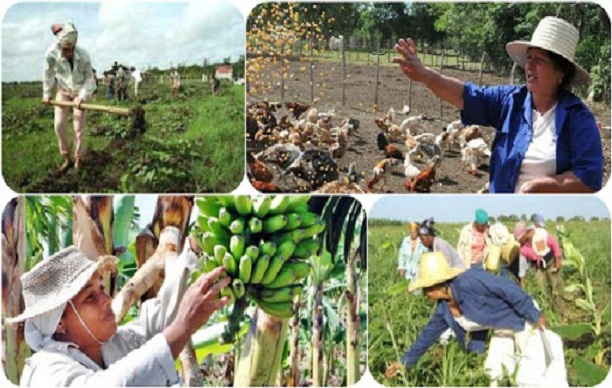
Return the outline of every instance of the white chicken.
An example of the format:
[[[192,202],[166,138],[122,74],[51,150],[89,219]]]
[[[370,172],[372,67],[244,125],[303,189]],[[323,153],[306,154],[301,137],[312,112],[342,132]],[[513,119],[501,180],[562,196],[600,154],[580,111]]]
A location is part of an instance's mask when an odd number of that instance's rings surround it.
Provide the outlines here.
[[[485,157],[488,158],[491,156],[491,151],[487,144],[483,138],[478,138],[471,140],[467,143],[464,138],[460,139],[461,148],[462,160],[465,164],[469,165],[470,169],[469,173],[475,176],[477,175],[476,167],[480,160],[480,159]]]
[[[412,165],[411,159],[412,155],[418,150],[415,148],[410,151],[406,153],[404,160],[404,173],[406,178],[411,179],[418,175],[421,171],[420,169],[413,164]]]

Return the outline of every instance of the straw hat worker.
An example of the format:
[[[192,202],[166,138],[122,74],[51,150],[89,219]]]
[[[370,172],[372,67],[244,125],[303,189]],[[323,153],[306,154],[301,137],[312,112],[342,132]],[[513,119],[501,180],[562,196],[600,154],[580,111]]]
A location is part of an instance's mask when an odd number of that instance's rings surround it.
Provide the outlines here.
[[[123,386],[127,385],[146,386],[172,385],[180,382],[175,366],[175,359],[197,329],[201,327],[213,313],[228,302],[228,298],[219,298],[219,291],[229,283],[229,277],[214,283],[225,269],[219,268],[197,279],[191,287],[185,287],[189,277],[188,260],[194,260],[195,254],[188,248],[178,258],[166,261],[166,277],[157,297],[142,303],[139,317],[124,325],[118,326],[111,305],[111,299],[104,289],[104,277],[116,268],[117,258],[106,256],[97,261],[90,260],[73,245],[40,262],[21,277],[25,309],[22,314],[6,320],[8,324],[24,324],[25,340],[35,353],[26,361],[20,382],[21,386]],[[176,296],[181,290],[185,292],[180,302]]]
[[[514,41],[507,44],[506,51],[516,64],[524,68],[526,84],[520,85],[479,86],[444,75],[423,65],[417,54],[417,44],[411,39],[400,39],[394,48],[402,56],[393,59],[407,77],[414,81],[422,83],[436,95],[461,110],[461,118],[464,125],[477,125],[496,127],[495,141],[492,148],[490,167],[489,192],[494,193],[574,192],[593,192],[601,189],[603,176],[603,159],[601,139],[595,118],[589,109],[571,90],[573,86],[589,84],[590,76],[574,59],[579,37],[579,31],[565,20],[554,17],[545,17],[539,22],[530,41]]]
[[[542,344],[534,328],[543,329],[546,323],[545,317],[534,303],[533,299],[512,281],[492,274],[475,267],[466,270],[450,267],[442,252],[429,252],[421,256],[418,279],[407,288],[410,293],[421,288],[425,296],[436,303],[435,311],[417,339],[403,356],[400,363],[396,362],[390,365],[385,374],[388,379],[395,376],[402,367],[411,368],[448,327],[453,330],[459,343],[464,349],[479,353],[485,353],[485,342],[489,330],[494,330],[485,364],[485,370],[494,383],[503,376],[503,367],[510,371],[514,370],[513,357],[515,345],[522,351],[522,356],[518,364],[517,382],[537,385],[543,376],[546,366]],[[509,343],[508,338],[515,339]],[[531,352],[532,347],[538,348]]]

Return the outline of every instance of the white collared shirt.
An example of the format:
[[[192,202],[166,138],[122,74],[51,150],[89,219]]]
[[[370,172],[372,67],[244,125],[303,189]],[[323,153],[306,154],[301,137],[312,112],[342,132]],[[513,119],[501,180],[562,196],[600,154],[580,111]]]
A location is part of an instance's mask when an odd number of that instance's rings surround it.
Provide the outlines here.
[[[77,46],[75,48],[72,69],[68,60],[62,56],[58,43],[54,43],[48,50],[45,56],[43,78],[43,98],[50,98],[53,88],[56,84],[61,89],[72,94],[76,97],[86,100],[90,99],[96,87],[92,69],[91,60],[89,54],[83,49]]]

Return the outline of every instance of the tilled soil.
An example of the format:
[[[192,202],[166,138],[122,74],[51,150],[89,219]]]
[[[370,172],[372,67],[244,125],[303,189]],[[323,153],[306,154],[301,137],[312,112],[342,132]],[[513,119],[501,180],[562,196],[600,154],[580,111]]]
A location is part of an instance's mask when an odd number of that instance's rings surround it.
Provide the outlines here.
[[[396,110],[395,123],[399,125],[406,116],[399,113],[405,103],[410,105],[411,110],[409,115],[424,115],[433,120],[424,122],[427,131],[438,134],[451,122],[460,118],[458,110],[445,102],[441,104],[438,98],[422,84],[412,83],[412,99],[409,101],[409,81],[396,66],[381,66],[378,87],[378,110],[375,105],[376,73],[376,66],[364,64],[346,66],[347,81],[345,91],[345,104],[342,106],[342,63],[321,62],[314,65],[314,95],[318,102],[312,104],[320,113],[334,108],[336,115],[333,124],[339,124],[342,119],[352,117],[360,120],[359,133],[350,139],[351,144],[349,150],[338,162],[340,171],[345,173],[350,163],[355,162],[358,171],[362,172],[365,178],[360,184],[365,188],[365,181],[371,176],[373,168],[377,162],[384,158],[384,154],[378,149],[376,139],[380,131],[373,120],[384,116],[391,106]],[[431,193],[474,193],[485,185],[489,177],[488,161],[479,166],[477,176],[469,175],[468,168],[462,161],[458,146],[444,155],[437,167],[435,184],[431,188]],[[288,77],[285,81],[284,101],[311,102],[310,74],[308,70],[309,63],[291,62],[287,68]],[[396,171],[387,174],[387,188],[376,192],[397,193],[406,193],[403,184],[405,180],[403,166],[397,166]],[[265,95],[247,90],[249,101],[265,100],[274,101],[281,101],[281,83],[275,79],[271,84],[276,86]],[[478,83],[478,73],[444,69],[443,74],[474,83]],[[485,73],[482,80],[483,85],[495,85],[508,83],[507,78]],[[606,183],[610,170],[610,138],[603,143],[606,156],[604,178]],[[598,120],[606,125],[610,124],[610,112],[595,112]],[[490,146],[493,139],[494,128],[482,127],[485,139]],[[275,113],[278,119],[288,113],[284,107]],[[425,163],[416,161],[416,167],[425,168]],[[405,151],[405,144],[397,142],[396,146]],[[246,147],[253,149],[249,143]]]

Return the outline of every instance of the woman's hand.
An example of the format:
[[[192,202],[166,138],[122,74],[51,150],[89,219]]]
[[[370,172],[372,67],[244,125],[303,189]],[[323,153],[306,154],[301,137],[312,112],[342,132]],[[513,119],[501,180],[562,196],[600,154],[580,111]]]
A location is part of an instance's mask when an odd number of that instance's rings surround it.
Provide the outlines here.
[[[546,319],[544,315],[545,314],[541,314],[541,315],[537,322],[536,323],[536,328],[542,330],[544,330],[546,325]]]
[[[163,331],[175,359],[186,344],[187,344],[193,333],[206,323],[212,314],[229,302],[230,297],[219,298],[220,291],[229,284],[232,278],[228,277],[216,282],[220,275],[225,271],[225,267],[219,267],[214,270],[206,274],[199,277],[192,286],[187,289],[179,305],[177,315],[173,322]]]
[[[594,193],[593,189],[586,185],[571,171],[568,171],[554,176],[535,179],[526,182],[520,187],[519,192],[522,193],[557,193],[561,192],[582,193]]]
[[[401,58],[395,57],[393,58],[393,62],[399,64],[401,69],[407,77],[414,81],[420,82],[424,82],[429,74],[429,69],[423,65],[417,54],[417,50],[415,42],[410,38],[406,39],[408,40],[400,39],[394,48],[402,57]]]
[[[404,367],[400,362],[396,361],[389,366],[385,372],[385,377],[388,379],[395,377]]]

